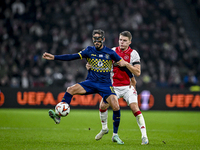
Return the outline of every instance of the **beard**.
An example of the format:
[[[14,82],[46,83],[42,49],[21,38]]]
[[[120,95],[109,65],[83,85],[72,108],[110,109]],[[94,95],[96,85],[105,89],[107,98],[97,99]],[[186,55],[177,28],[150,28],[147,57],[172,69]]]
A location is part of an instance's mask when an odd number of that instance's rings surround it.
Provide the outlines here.
[[[102,48],[102,43],[98,44],[94,44],[95,48],[98,50],[100,50],[101,46]]]

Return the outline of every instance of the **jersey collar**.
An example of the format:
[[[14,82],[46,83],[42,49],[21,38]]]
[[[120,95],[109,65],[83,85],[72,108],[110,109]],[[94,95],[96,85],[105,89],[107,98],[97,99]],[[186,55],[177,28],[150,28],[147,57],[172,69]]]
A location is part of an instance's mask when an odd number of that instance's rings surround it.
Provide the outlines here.
[[[122,51],[118,45],[119,50],[123,53],[125,53],[131,50],[130,45],[127,50]]]

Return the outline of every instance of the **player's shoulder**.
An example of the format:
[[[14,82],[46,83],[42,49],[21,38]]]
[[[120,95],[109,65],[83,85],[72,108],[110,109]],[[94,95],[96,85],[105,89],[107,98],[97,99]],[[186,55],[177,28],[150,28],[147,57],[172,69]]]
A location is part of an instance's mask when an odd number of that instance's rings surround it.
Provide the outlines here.
[[[93,47],[95,46],[87,46],[86,50],[87,49],[90,50],[95,48]]]
[[[86,52],[90,52],[95,50],[94,46],[88,46],[83,50]]]
[[[87,55],[93,52],[93,47],[91,46],[90,46],[86,47],[86,48],[81,50],[79,53],[79,54],[83,55]]]
[[[114,47],[110,48],[114,51],[116,51],[116,47]]]
[[[138,51],[136,49],[132,49],[132,53],[134,53],[138,54]]]
[[[140,58],[139,54],[136,49],[132,49],[131,56],[131,58],[136,59],[140,59]]]
[[[109,48],[105,46],[105,49],[103,49],[109,53],[115,53],[115,51],[111,48]]]

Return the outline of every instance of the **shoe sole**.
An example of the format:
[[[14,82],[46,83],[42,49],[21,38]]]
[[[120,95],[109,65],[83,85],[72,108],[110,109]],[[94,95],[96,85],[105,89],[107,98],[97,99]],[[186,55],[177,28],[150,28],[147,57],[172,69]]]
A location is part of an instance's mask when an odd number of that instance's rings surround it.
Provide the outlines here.
[[[141,143],[141,145],[148,145],[149,143],[144,144],[146,143]]]
[[[49,112],[49,116],[53,119],[54,119],[54,116],[52,112],[50,110]]]
[[[52,118],[56,124],[60,124],[56,122],[55,119],[53,112],[49,110],[49,114],[50,118]]]
[[[112,142],[117,142],[117,144],[122,145],[124,145],[124,143],[119,143],[116,141],[112,140]]]
[[[124,145],[124,143],[118,143],[117,141],[113,141],[113,142],[117,142],[117,144],[122,145]]]

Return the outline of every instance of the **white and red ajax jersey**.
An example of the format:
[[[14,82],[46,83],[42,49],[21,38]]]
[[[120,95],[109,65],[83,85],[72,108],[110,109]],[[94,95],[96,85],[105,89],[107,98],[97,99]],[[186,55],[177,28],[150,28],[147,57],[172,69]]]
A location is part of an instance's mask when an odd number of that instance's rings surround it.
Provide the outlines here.
[[[113,65],[111,72],[111,79],[113,86],[125,86],[130,85],[130,79],[126,72],[121,68],[121,70],[119,66],[117,66]],[[126,61],[130,63],[131,64],[133,64],[135,62],[140,62],[140,57],[137,51],[132,49],[129,47],[127,50],[123,51],[118,47],[115,47],[111,49],[113,50],[121,57]]]

